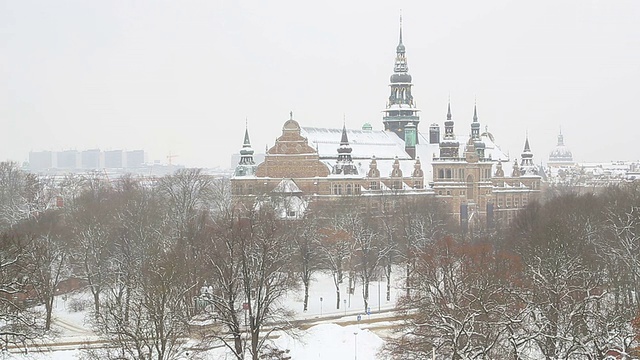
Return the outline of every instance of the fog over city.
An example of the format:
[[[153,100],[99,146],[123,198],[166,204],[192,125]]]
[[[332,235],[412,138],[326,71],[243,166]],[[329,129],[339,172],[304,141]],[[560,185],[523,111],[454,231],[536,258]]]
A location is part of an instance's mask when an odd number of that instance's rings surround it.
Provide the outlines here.
[[[416,105],[421,111],[421,132],[427,133],[429,123],[444,123],[449,97],[457,133],[468,133],[475,101],[481,126],[489,130],[503,150],[518,158],[527,132],[536,163],[545,162],[560,129],[577,162],[638,160],[637,142],[640,89],[640,1],[548,0],[529,2],[501,0],[481,1],[255,1],[0,1],[0,122],[4,139],[0,144],[0,160],[28,161],[29,151],[77,149],[145,149],[151,160],[167,161],[168,154],[176,155],[174,162],[196,167],[230,167],[231,155],[241,148],[246,121],[254,148],[260,153],[273,144],[291,110],[301,126],[336,127],[360,128],[366,121],[380,130],[398,41],[400,12],[403,18],[403,36]]]

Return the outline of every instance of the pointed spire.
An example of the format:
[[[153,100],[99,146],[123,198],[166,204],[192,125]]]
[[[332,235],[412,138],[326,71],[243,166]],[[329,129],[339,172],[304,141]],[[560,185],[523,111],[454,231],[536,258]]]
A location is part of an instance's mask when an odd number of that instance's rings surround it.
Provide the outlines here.
[[[251,147],[250,142],[248,130],[248,121],[249,120],[245,119],[245,133],[243,145],[243,148],[250,147]]]
[[[400,9],[400,18],[399,22],[400,26],[399,37],[399,44],[401,44],[403,43],[402,28],[402,9]]]
[[[477,109],[477,105],[478,104],[474,103],[474,109],[473,122],[478,122]]]
[[[255,164],[253,157],[254,151],[251,145],[248,130],[248,122],[249,121],[245,120],[246,124],[245,125],[245,130],[244,139],[242,147],[240,151],[240,157],[239,166],[244,165],[250,166]],[[252,170],[248,168],[246,169],[242,169],[236,168],[236,175],[247,175]]]
[[[340,145],[343,146],[343,145],[348,146],[349,144],[346,128],[346,126],[347,125],[343,124],[342,135]]]
[[[527,133],[524,147],[524,152],[531,152],[529,142],[528,135]]]
[[[451,108],[450,104],[450,100],[449,98],[448,107],[447,116],[447,120],[452,120]]]

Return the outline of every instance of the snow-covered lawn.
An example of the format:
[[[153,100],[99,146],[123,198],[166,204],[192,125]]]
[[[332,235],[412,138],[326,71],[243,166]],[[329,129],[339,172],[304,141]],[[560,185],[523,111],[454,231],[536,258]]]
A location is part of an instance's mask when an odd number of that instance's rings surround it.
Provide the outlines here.
[[[294,360],[321,359],[339,360],[356,358],[362,360],[376,360],[376,353],[384,341],[375,333],[359,325],[339,325],[347,321],[354,321],[359,314],[363,319],[376,317],[376,312],[392,309],[402,290],[394,284],[402,284],[401,274],[398,270],[392,275],[395,279],[392,285],[390,301],[386,301],[386,281],[373,281],[369,288],[370,296],[369,305],[372,315],[365,314],[361,283],[356,283],[354,294],[349,295],[347,291],[348,281],[340,285],[340,294],[341,298],[340,309],[336,309],[336,293],[332,278],[329,274],[318,273],[311,284],[308,311],[303,313],[303,288],[293,291],[283,300],[285,306],[293,311],[297,319],[318,319],[318,324],[306,330],[297,330],[292,336],[281,332],[271,343],[281,349],[288,349]],[[61,335],[55,340],[60,343],[84,342],[97,339],[92,333],[85,321],[86,314],[91,310],[90,296],[87,292],[57,298],[54,304],[54,327]],[[69,345],[52,351],[40,352],[33,350],[28,354],[28,359],[45,360],[63,360],[76,359],[80,352]],[[186,357],[206,359],[232,359],[223,347]],[[85,311],[73,311],[74,305],[79,301],[86,301]],[[23,354],[7,354],[6,359],[27,359]],[[323,317],[343,316],[343,319],[321,321]]]

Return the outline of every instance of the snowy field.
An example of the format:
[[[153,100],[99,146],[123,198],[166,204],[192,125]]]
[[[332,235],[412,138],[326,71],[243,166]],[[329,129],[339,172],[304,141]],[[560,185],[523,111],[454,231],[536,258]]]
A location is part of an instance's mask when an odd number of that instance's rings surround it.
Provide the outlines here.
[[[284,301],[284,305],[295,313],[295,318],[313,320],[317,324],[306,330],[297,330],[290,334],[278,333],[278,337],[270,340],[272,344],[281,349],[287,349],[293,360],[322,359],[340,360],[345,359],[373,360],[379,358],[375,355],[384,342],[378,334],[356,321],[358,315],[364,319],[377,317],[378,311],[392,310],[398,297],[402,294],[402,290],[393,284],[402,284],[401,273],[398,271],[391,276],[397,280],[392,281],[391,300],[386,302],[386,281],[373,281],[369,287],[370,297],[369,306],[371,315],[365,313],[362,291],[362,284],[357,283],[353,294],[347,294],[347,279],[340,287],[341,304],[340,309],[336,309],[336,293],[332,278],[327,274],[316,274],[310,288],[308,311],[303,312],[303,288],[293,290]],[[86,312],[75,312],[71,311],[73,301],[83,300],[91,301],[87,293],[55,298],[54,327],[61,334],[54,342],[59,344],[76,342],[80,343],[97,339],[85,323]],[[72,345],[59,347],[43,352],[38,352],[33,349],[26,355],[13,353],[5,354],[5,359],[58,360],[77,359],[81,352]],[[184,353],[182,358],[207,359],[234,359],[223,347],[200,353]]]

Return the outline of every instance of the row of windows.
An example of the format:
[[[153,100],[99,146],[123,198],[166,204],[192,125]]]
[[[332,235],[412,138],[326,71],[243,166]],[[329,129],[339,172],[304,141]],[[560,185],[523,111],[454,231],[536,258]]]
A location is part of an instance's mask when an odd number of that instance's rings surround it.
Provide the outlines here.
[[[497,199],[497,204],[499,208],[513,208],[526,207],[528,203],[528,197],[526,196],[522,196],[522,198],[521,198],[517,196],[512,197],[505,197],[507,198],[499,197]]]
[[[437,176],[438,179],[461,179],[465,180],[465,169],[461,169],[455,168],[454,169],[448,168],[443,169],[438,169]],[[491,179],[491,168],[486,169],[482,169],[481,174],[482,179]]]
[[[334,184],[331,188],[331,194],[334,195],[356,195],[360,194],[360,188],[358,184],[350,184],[352,183],[345,184],[337,183],[339,184]]]
[[[393,189],[403,189],[404,185],[403,181],[399,180],[394,180],[391,185],[392,190]],[[370,181],[369,185],[369,189],[372,190],[380,190],[380,182],[378,181]],[[423,182],[420,180],[415,180],[413,183],[413,189],[422,189],[423,187]]]

